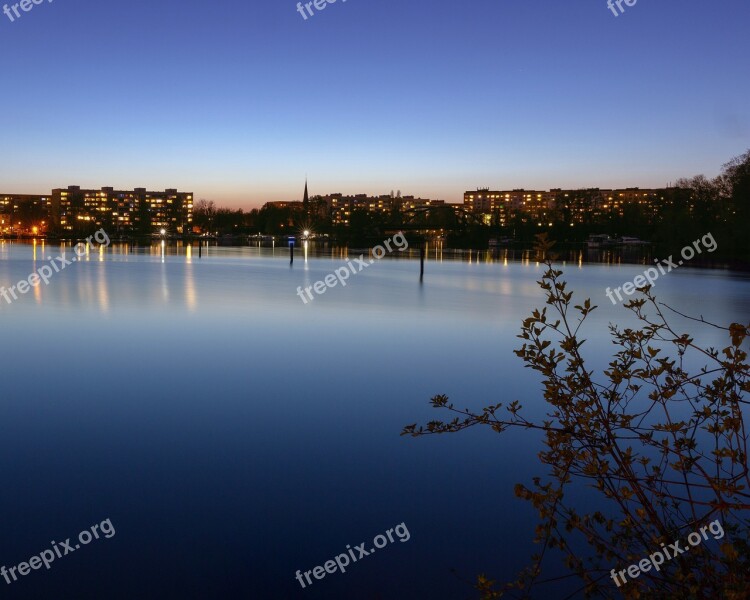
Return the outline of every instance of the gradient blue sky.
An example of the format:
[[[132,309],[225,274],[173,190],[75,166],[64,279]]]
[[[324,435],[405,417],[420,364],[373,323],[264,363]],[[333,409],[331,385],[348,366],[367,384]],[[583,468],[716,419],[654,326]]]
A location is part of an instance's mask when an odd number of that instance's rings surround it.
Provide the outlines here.
[[[500,188],[663,186],[681,176],[718,174],[721,164],[750,148],[750,6],[746,0],[640,0],[617,18],[607,9],[606,0],[473,0],[339,0],[306,21],[297,13],[295,0],[158,0],[56,0],[38,5],[13,23],[0,12],[2,143],[0,150],[0,192],[39,193],[64,185],[165,188],[174,186],[227,206],[251,208],[269,200],[300,199],[306,173],[313,193],[402,193],[460,202],[464,190],[485,186]]]

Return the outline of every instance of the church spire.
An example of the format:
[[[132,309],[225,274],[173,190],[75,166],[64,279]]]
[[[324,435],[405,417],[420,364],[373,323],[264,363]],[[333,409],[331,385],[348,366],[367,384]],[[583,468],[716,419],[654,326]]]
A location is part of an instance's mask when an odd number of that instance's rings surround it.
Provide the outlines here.
[[[308,186],[307,179],[306,177],[305,184],[304,194],[303,201],[303,209],[306,217],[309,217],[310,212],[309,203]]]

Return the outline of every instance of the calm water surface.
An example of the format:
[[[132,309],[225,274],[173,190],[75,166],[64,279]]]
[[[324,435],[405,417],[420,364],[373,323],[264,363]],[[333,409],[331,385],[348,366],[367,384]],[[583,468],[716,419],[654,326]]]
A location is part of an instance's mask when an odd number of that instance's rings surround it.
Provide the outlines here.
[[[95,251],[9,305],[0,298],[2,400],[0,407],[2,474],[0,563],[11,567],[109,517],[117,532],[113,538],[98,540],[9,585],[0,579],[4,598],[67,598],[456,599],[473,597],[469,583],[480,572],[511,579],[532,551],[534,512],[513,497],[513,484],[544,474],[536,464],[538,437],[526,433],[499,435],[478,429],[451,436],[417,439],[399,437],[402,426],[442,416],[427,405],[431,395],[444,392],[461,405],[478,408],[497,401],[525,399],[532,414],[542,412],[538,379],[513,353],[521,320],[544,301],[536,284],[542,270],[536,263],[428,262],[424,283],[419,283],[417,260],[382,260],[305,306],[296,294],[297,287],[311,285],[342,265],[340,257],[297,259],[291,267],[285,252],[243,249],[212,250],[200,260],[196,251],[154,249]],[[750,321],[750,278],[725,271],[697,271],[685,267],[658,281],[655,292],[679,309],[721,322]],[[606,325],[627,315],[604,297],[604,289],[631,281],[644,267],[570,264],[564,268],[573,288],[600,305],[588,328],[587,354],[600,367],[611,352]],[[412,538],[388,546],[303,590],[293,577],[338,555],[404,522]],[[10,287],[60,253],[59,247],[0,244],[0,286]],[[699,341],[721,345],[720,332],[702,329]]]

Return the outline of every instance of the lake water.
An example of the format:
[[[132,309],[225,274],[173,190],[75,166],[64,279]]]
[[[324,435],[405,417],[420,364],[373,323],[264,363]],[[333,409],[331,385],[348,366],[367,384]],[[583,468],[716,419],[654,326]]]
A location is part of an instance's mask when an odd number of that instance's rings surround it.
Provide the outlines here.
[[[513,354],[521,320],[544,301],[536,282],[543,268],[533,262],[439,261],[431,253],[421,285],[418,260],[381,260],[305,305],[296,293],[344,265],[341,256],[305,258],[300,251],[291,266],[284,250],[213,248],[199,259],[196,249],[133,249],[120,246],[90,253],[9,304],[0,297],[2,400],[0,407],[2,478],[0,564],[11,567],[109,518],[117,534],[94,541],[9,585],[0,579],[5,598],[71,598],[452,599],[473,597],[469,584],[479,572],[510,580],[533,552],[534,511],[513,496],[513,485],[545,473],[537,464],[538,436],[527,433],[496,434],[479,428],[454,435],[416,439],[399,436],[404,425],[446,416],[427,405],[433,394],[445,393],[460,405],[476,408],[504,400],[526,400],[531,414],[543,411],[538,377]],[[722,323],[750,321],[750,280],[746,274],[682,268],[659,280],[654,292],[678,309]],[[586,331],[588,357],[599,367],[612,352],[606,323],[624,319],[627,311],[608,302],[603,290],[631,281],[645,267],[573,264],[563,266],[573,289],[600,305]],[[404,522],[410,540],[395,542],[302,590],[294,573],[307,571],[363,543]],[[0,285],[9,288],[61,253],[59,247],[0,243]],[[700,329],[699,341],[722,346],[720,331]]]

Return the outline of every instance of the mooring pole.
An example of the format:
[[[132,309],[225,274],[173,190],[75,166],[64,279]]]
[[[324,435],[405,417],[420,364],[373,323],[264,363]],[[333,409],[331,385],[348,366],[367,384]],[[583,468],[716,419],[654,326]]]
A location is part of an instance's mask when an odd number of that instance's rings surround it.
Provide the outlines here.
[[[426,251],[425,250],[424,243],[420,249],[420,282],[424,281],[423,280],[424,274],[424,267]]]

